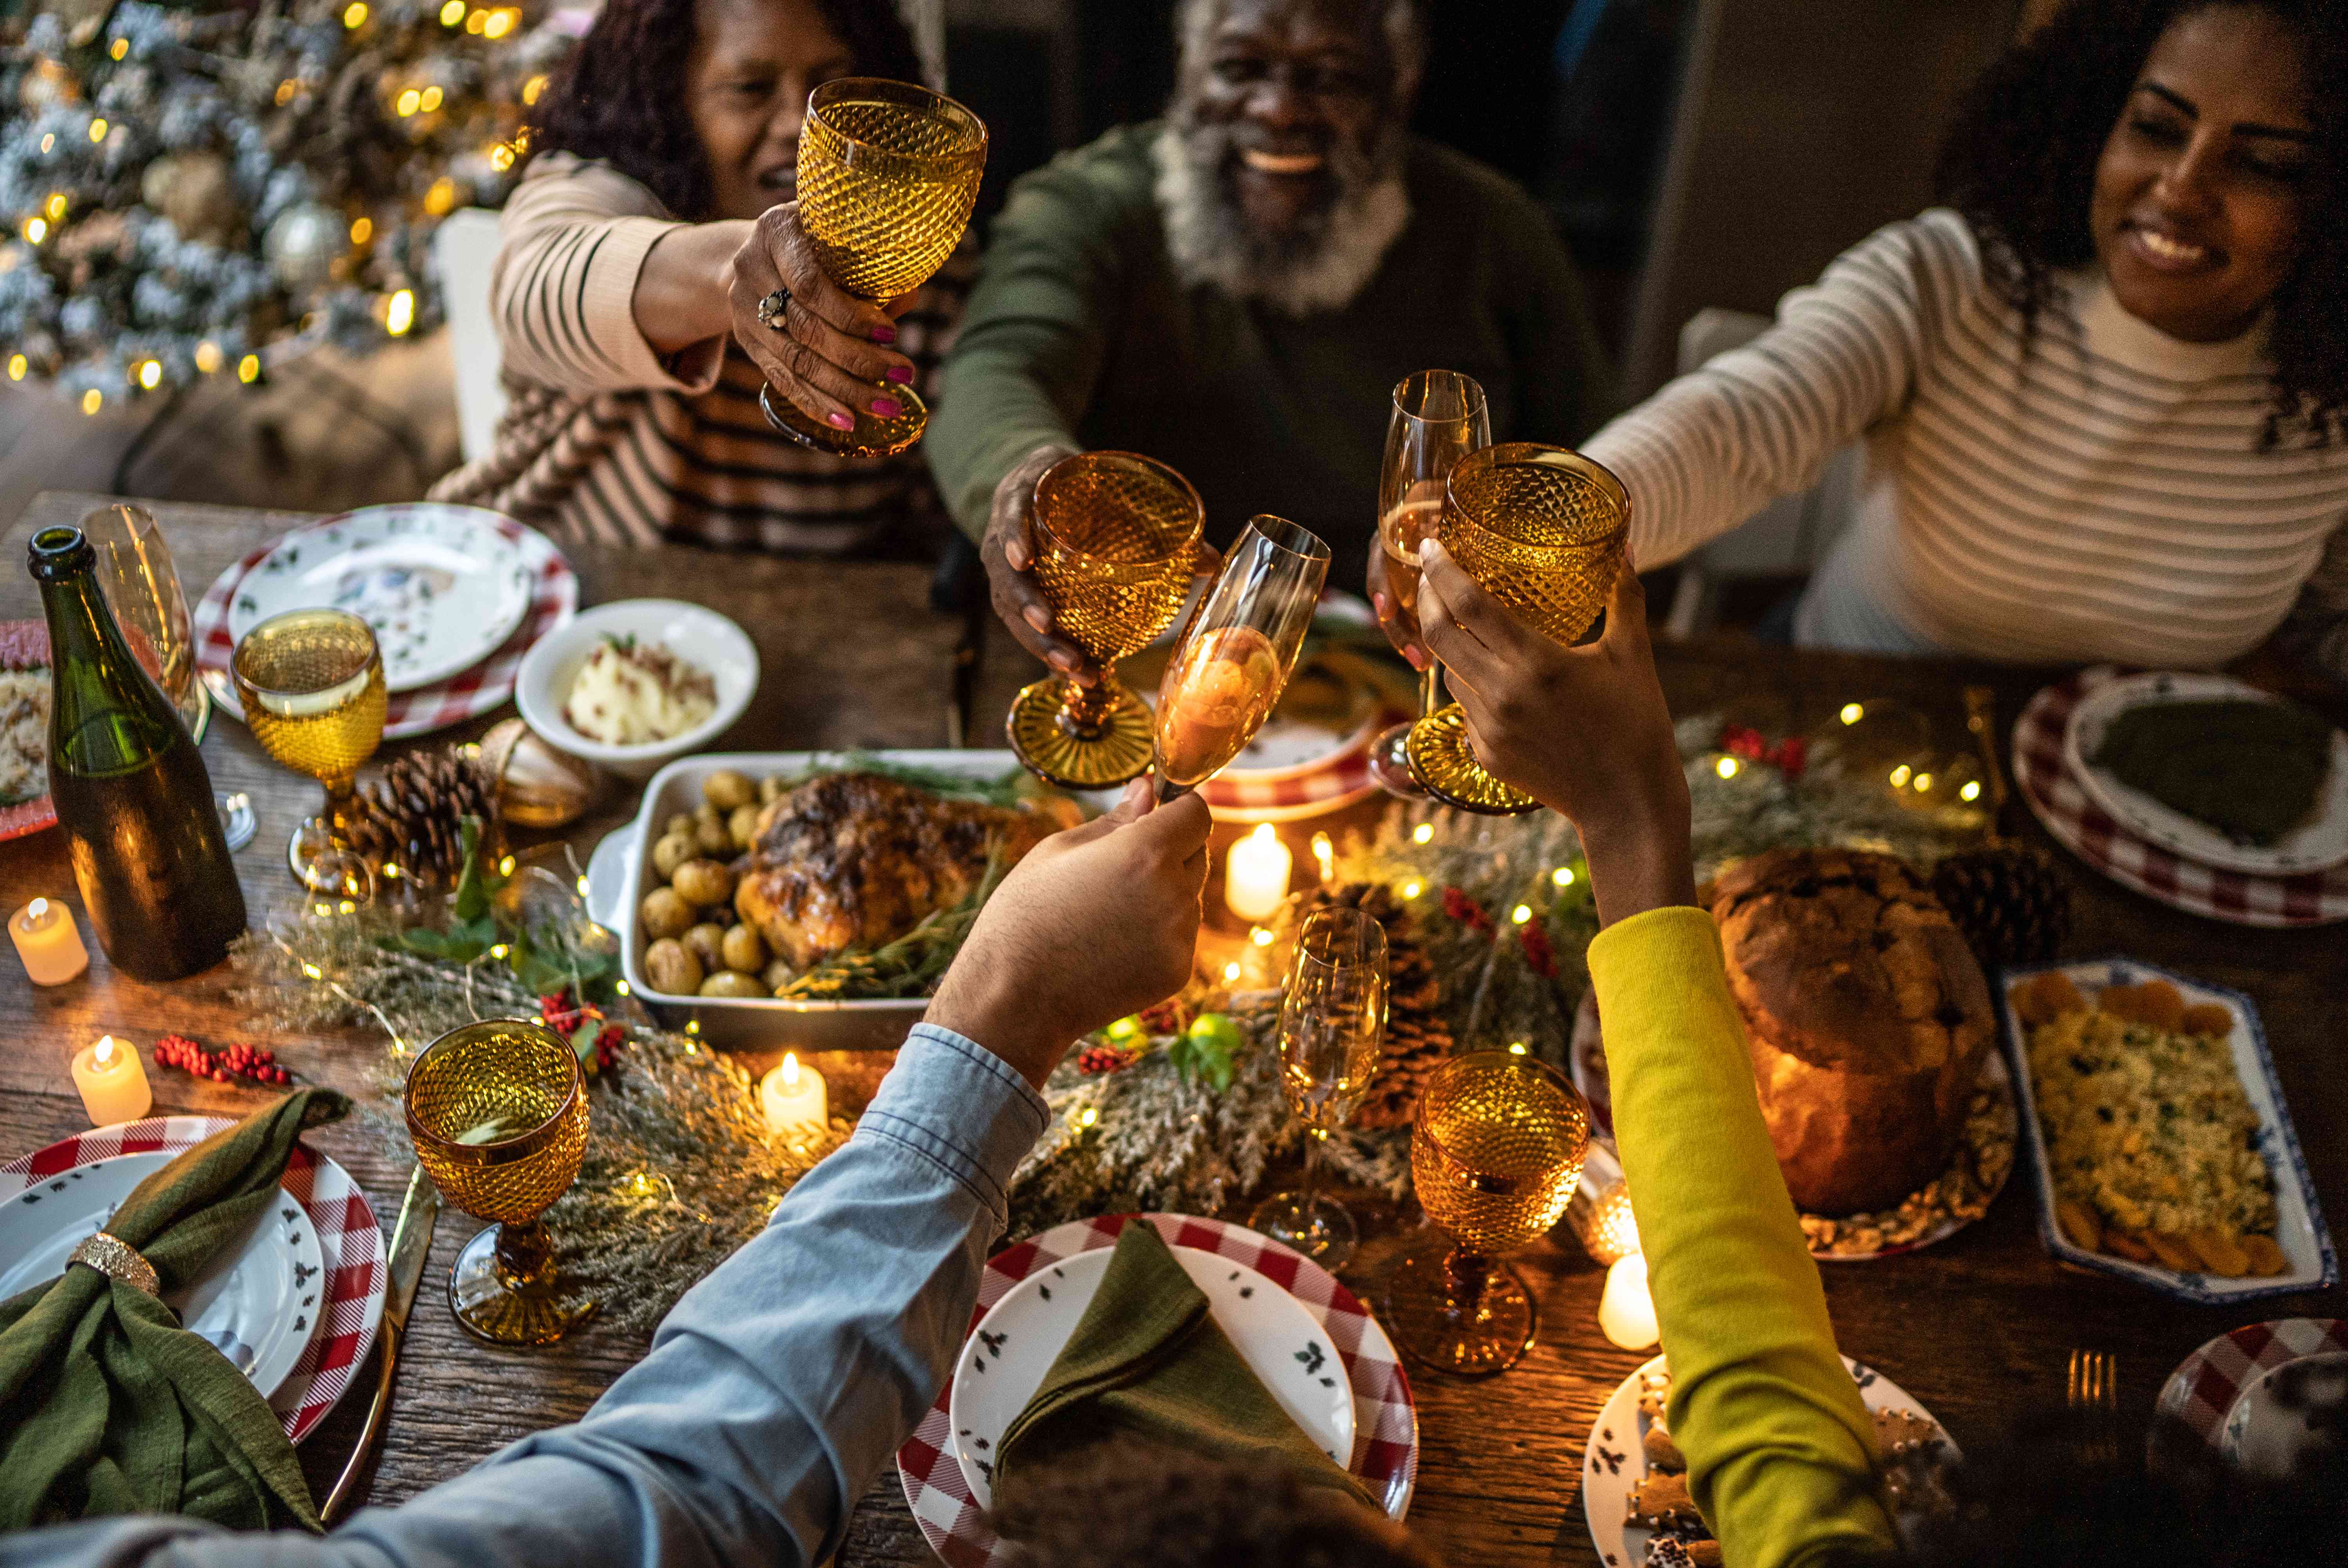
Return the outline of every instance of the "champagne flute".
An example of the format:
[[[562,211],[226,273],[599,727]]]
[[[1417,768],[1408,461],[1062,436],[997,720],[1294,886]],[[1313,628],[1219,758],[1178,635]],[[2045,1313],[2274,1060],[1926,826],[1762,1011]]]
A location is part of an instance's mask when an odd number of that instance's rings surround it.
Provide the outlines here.
[[[1028,686],[1015,698],[1005,724],[1009,744],[1025,767],[1050,784],[1075,789],[1113,788],[1148,771],[1151,759],[1151,719],[1148,709],[1116,680],[1114,662],[1148,643],[1172,622],[1189,591],[1204,513],[1195,491],[1179,473],[1156,460],[1128,453],[1104,451],[1075,455],[1053,465],[1036,481],[1032,516],[1037,582],[1054,608],[1057,627],[1100,666],[1100,681],[1091,688],[1056,673]]]
[[[809,95],[797,157],[799,220],[826,273],[845,292],[873,302],[896,298],[919,287],[950,257],[968,224],[985,162],[989,138],[983,122],[963,104],[916,84],[872,77],[849,77],[823,83]],[[875,388],[901,409],[887,418],[856,407],[853,429],[836,430],[762,387],[759,403],[770,425],[808,446],[847,457],[877,457],[901,452],[917,442],[927,422],[927,406],[911,386],[888,382]]]
[[[1381,924],[1359,908],[1334,906],[1311,913],[1300,929],[1281,1009],[1279,1030],[1281,1080],[1288,1102],[1307,1133],[1303,1187],[1267,1197],[1250,1216],[1251,1227],[1332,1268],[1341,1266],[1358,1242],[1356,1225],[1342,1204],[1318,1191],[1320,1145],[1349,1119],[1376,1071],[1385,1022],[1388,983],[1386,941]]]
[[[375,635],[364,619],[332,608],[291,610],[260,622],[237,644],[231,665],[241,706],[256,740],[279,764],[319,780],[326,791],[324,810],[297,827],[288,846],[288,862],[296,878],[324,900],[361,905],[373,897],[373,874],[344,836],[358,769],[380,746],[388,702],[384,671]]]
[[[1197,787],[1243,751],[1275,706],[1293,668],[1325,580],[1330,559],[1328,545],[1312,532],[1284,519],[1260,514],[1234,545],[1220,572],[1186,625],[1161,681],[1154,728],[1154,755],[1160,803]]]
[[[1587,630],[1610,596],[1622,564],[1630,511],[1628,494],[1612,472],[1579,453],[1528,442],[1487,446],[1458,460],[1447,481],[1439,538],[1459,566],[1484,589],[1551,641],[1570,645]],[[1414,724],[1406,743],[1409,773],[1427,793],[1448,804],[1483,815],[1519,815],[1539,809],[1539,802],[1488,773],[1468,744],[1464,711],[1454,702]]]
[[[1588,1103],[1556,1071],[1529,1057],[1501,1050],[1451,1056],[1429,1075],[1413,1129],[1412,1166],[1417,1194],[1429,1219],[1454,1238],[1446,1254],[1406,1254],[1390,1276],[1387,1320],[1406,1349],[1441,1370],[1467,1376],[1490,1375],[1512,1367],[1532,1342],[1537,1324],[1536,1307],[1521,1276],[1496,1255],[1537,1237],[1556,1225],[1573,1195],[1590,1145]]]
[[[1490,444],[1489,417],[1484,391],[1473,378],[1444,369],[1416,372],[1395,385],[1380,477],[1377,525],[1386,587],[1406,641],[1417,641],[1418,546],[1438,531],[1446,480],[1462,456]],[[1426,793],[1410,774],[1406,748],[1412,723],[1406,722],[1387,729],[1372,741],[1369,756],[1371,776],[1389,794],[1406,798],[1424,797]],[[1421,674],[1419,720],[1433,714],[1439,702],[1440,668],[1432,663]]]
[[[451,1308],[462,1327],[482,1339],[503,1345],[551,1344],[593,1311],[561,1298],[552,1245],[541,1215],[576,1180],[587,1143],[589,1115],[578,1057],[566,1040],[536,1020],[495,1019],[462,1026],[437,1039],[412,1064],[403,1095],[407,1129],[419,1161],[452,1205],[494,1223],[466,1243],[451,1270],[448,1289]]]

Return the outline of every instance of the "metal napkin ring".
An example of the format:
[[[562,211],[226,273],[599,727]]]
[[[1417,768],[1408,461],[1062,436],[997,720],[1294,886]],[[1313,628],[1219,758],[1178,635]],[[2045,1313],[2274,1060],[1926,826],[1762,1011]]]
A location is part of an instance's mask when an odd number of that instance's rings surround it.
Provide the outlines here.
[[[784,331],[784,318],[792,296],[787,287],[778,287],[759,300],[756,307],[756,313],[760,323],[771,330]]]
[[[160,1296],[160,1282],[156,1269],[137,1249],[108,1233],[99,1231],[82,1242],[72,1254],[68,1263],[87,1266],[115,1280],[125,1283],[150,1296]]]

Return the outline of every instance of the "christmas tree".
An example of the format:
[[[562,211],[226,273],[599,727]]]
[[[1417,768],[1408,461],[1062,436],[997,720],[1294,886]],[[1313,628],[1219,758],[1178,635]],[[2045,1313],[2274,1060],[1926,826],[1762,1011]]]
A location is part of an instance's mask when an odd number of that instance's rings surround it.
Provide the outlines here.
[[[283,0],[173,6],[128,0],[42,0],[36,8],[0,20],[0,91],[12,107],[0,142],[0,349],[11,381],[46,380],[92,415],[108,405],[215,375],[260,380],[273,346],[316,338],[355,351],[436,324],[440,306],[425,261],[430,229],[456,207],[500,203],[521,155],[521,118],[574,40],[573,14],[547,20],[542,4],[482,5],[469,0]]]

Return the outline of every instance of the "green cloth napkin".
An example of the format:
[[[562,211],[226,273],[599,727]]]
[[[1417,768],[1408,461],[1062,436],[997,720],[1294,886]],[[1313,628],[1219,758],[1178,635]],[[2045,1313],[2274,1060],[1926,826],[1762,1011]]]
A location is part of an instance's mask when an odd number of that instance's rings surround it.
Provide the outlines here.
[[[1271,1396],[1214,1320],[1208,1302],[1152,1225],[1137,1219],[1124,1228],[1100,1286],[1035,1396],[998,1440],[994,1481],[1000,1497],[1014,1478],[1121,1434],[1247,1466],[1282,1465],[1305,1482],[1334,1490],[1366,1506],[1375,1506],[1360,1481],[1331,1460]]]
[[[322,1527],[295,1455],[278,1419],[248,1378],[211,1345],[185,1330],[164,1302],[88,1267],[68,1267],[59,1278],[0,1302],[0,1531],[87,1517],[145,1512],[185,1514],[239,1528]],[[189,1281],[273,1201],[300,1132],[346,1115],[350,1102],[334,1091],[304,1088],[208,1139],[138,1184],[105,1226],[149,1259],[167,1292]]]

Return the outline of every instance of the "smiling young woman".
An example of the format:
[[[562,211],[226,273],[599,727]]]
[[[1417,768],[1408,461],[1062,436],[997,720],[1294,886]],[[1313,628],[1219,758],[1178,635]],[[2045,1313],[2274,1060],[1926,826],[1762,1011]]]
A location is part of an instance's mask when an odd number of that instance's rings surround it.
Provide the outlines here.
[[[2279,631],[2334,680],[2348,681],[2348,8],[2335,0],[2075,0],[1990,68],[1968,97],[1944,146],[1939,184],[1946,207],[1882,229],[1782,303],[1773,330],[1672,384],[1585,444],[1632,491],[1634,554],[1643,568],[1670,560],[1817,478],[1835,451],[1863,436],[1868,465],[1845,533],[1800,603],[1793,632],[1806,645],[2049,662],[2113,660],[2152,666],[2209,667],[2239,657]]]
[[[562,537],[637,545],[664,540],[828,554],[871,545],[887,530],[936,515],[934,494],[918,455],[858,461],[808,450],[770,427],[757,404],[767,379],[893,414],[892,387],[925,384],[958,320],[973,264],[959,255],[917,292],[880,307],[848,297],[824,279],[796,229],[796,149],[809,93],[821,83],[853,75],[919,79],[920,62],[892,0],[609,0],[569,65],[534,104],[527,138],[535,157],[500,217],[501,243],[490,290],[509,403],[492,455],[442,479],[434,497],[495,507]],[[789,306],[778,330],[750,322],[736,261],[748,251],[762,268],[796,258]]]

